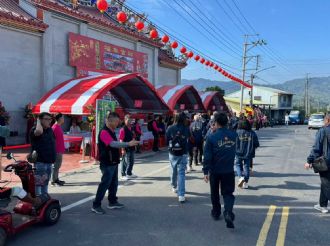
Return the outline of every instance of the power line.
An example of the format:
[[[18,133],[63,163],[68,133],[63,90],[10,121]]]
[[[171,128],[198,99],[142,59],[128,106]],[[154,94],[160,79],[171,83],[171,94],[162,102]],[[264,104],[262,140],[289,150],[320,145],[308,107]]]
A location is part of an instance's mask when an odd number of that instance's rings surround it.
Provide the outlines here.
[[[241,55],[239,54],[230,47],[223,42],[216,36],[211,32],[205,29],[204,25],[196,18],[189,13],[185,8],[184,6],[180,4],[180,2],[173,0],[186,14],[202,27],[202,30],[206,31],[207,34],[210,35],[222,44],[234,53],[238,55],[238,57]],[[230,56],[234,56],[233,55],[226,51],[212,40],[213,39],[209,39],[207,40],[211,41],[224,52],[228,55]],[[176,12],[176,9],[171,6],[166,0],[161,0],[161,1],[166,3],[170,8],[175,10]],[[195,29],[196,29],[195,25],[193,25],[189,20],[188,23]],[[184,16],[180,15],[181,17],[185,19]],[[201,31],[199,30],[198,30],[196,31]],[[189,6],[188,8],[190,9]]]
[[[230,71],[230,69],[239,71],[237,68],[224,63],[218,60],[213,57],[211,57],[203,52],[196,48],[181,40],[181,39],[174,35],[170,33],[166,30],[162,28],[158,25],[156,25],[150,21],[149,20],[145,20],[145,22],[146,22],[153,25],[154,26],[159,30],[170,35],[170,36],[178,41],[182,44],[189,48],[202,56],[212,61],[217,63],[225,68],[226,68],[227,71],[233,74],[238,75],[237,73]],[[140,15],[139,13],[138,13],[126,4],[124,6],[128,9],[133,13]],[[131,4],[136,10],[137,8],[135,7]],[[118,0],[114,0],[117,2],[118,2]],[[179,12],[178,14],[180,14]],[[228,67],[229,69],[227,69]]]

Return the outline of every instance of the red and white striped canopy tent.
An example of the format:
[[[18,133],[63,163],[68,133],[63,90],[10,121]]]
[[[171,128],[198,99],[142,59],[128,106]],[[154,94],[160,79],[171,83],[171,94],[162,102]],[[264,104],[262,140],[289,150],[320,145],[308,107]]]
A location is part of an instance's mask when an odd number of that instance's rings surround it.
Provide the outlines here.
[[[201,99],[196,89],[191,85],[183,85],[169,86],[165,85],[167,86],[162,86],[156,87],[157,91],[159,95],[164,101],[172,111],[177,110],[185,110],[198,112],[203,111],[205,111],[205,109]]]
[[[101,74],[84,77],[76,78],[67,81],[60,84],[46,94],[33,108],[33,113],[37,114],[42,112],[55,113],[60,112],[64,114],[79,115],[87,115],[91,113],[87,106],[95,106],[97,99],[102,99],[109,91],[123,108],[128,111],[141,112],[168,112],[169,109],[162,99],[158,95],[152,84],[142,77],[137,74],[120,74]]]
[[[227,106],[222,94],[218,91],[208,91],[206,92],[199,92],[200,95],[205,108],[208,111],[222,111],[229,112],[228,106]]]

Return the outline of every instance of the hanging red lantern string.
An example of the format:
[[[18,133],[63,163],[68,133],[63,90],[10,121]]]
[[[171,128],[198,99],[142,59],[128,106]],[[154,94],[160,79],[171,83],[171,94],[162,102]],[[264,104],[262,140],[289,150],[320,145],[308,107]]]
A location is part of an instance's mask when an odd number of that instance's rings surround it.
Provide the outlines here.
[[[104,13],[108,8],[108,4],[106,0],[98,0],[96,5],[97,5],[98,10],[102,13]]]
[[[178,44],[175,40],[174,42],[172,42],[171,46],[174,50],[175,49],[178,47]]]
[[[183,46],[180,50],[180,51],[182,54],[186,52],[188,50],[184,47]]]
[[[188,52],[187,56],[188,58],[192,58],[194,55],[195,54],[191,51],[189,52]]]
[[[135,24],[136,29],[140,32],[141,31],[144,29],[144,23],[140,21],[137,21]]]
[[[200,56],[198,55],[196,55],[194,59],[196,60],[194,61],[199,61],[200,60]]]
[[[203,64],[205,63],[205,59],[203,58],[199,61]]]
[[[164,35],[162,38],[162,42],[165,44],[169,42],[170,39],[169,38],[167,35]]]
[[[122,24],[126,22],[127,20],[127,16],[125,12],[121,11],[117,13],[117,20]]]
[[[159,38],[158,37],[158,33],[156,29],[153,29],[151,30],[149,36],[150,34],[150,38],[155,39]]]

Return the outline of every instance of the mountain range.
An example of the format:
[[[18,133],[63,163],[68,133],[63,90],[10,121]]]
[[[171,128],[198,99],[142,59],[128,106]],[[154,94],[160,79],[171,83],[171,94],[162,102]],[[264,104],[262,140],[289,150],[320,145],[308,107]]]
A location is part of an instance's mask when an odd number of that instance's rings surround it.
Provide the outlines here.
[[[309,91],[311,106],[315,108],[319,106],[320,108],[325,107],[330,104],[330,76],[328,77],[315,77],[309,79]],[[290,92],[294,94],[294,106],[302,106],[304,101],[306,78],[300,78],[298,79],[294,79],[283,83],[275,84],[259,84],[264,86],[278,89]],[[189,84],[194,85],[195,88],[202,91],[209,87],[219,86],[221,89],[225,90],[225,94],[229,94],[236,91],[240,89],[240,85],[237,84],[230,81],[215,81],[202,78],[192,80],[182,79],[182,84]]]

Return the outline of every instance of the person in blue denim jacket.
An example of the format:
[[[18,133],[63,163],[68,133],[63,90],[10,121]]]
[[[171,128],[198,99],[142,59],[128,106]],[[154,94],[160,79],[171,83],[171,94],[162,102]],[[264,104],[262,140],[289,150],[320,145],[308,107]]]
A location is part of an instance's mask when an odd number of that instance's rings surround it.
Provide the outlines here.
[[[215,126],[217,129],[214,133],[210,134],[207,138],[204,150],[204,160],[203,165],[204,179],[205,183],[210,182],[211,198],[212,205],[211,216],[216,220],[218,220],[221,214],[221,208],[219,191],[219,187],[221,187],[221,195],[223,196],[224,204],[224,217],[228,228],[234,228],[234,223],[233,225],[234,217],[233,209],[235,198],[233,194],[235,187],[234,163],[236,150],[236,140],[237,136],[236,132],[229,129],[227,129],[228,119],[226,114],[220,113],[215,116]]]
[[[312,164],[316,158],[320,157],[324,155],[329,162],[330,158],[330,113],[327,113],[324,119],[324,127],[320,129],[316,135],[315,142],[310,154],[307,158],[307,162],[305,165],[306,169],[312,168]],[[328,208],[327,210],[328,202],[330,199],[330,170],[323,172],[318,172],[321,180],[321,187],[319,200],[319,204],[315,205],[314,208],[322,213],[328,213]],[[324,141],[326,141],[327,149],[324,149]],[[328,165],[330,169],[330,163]]]

